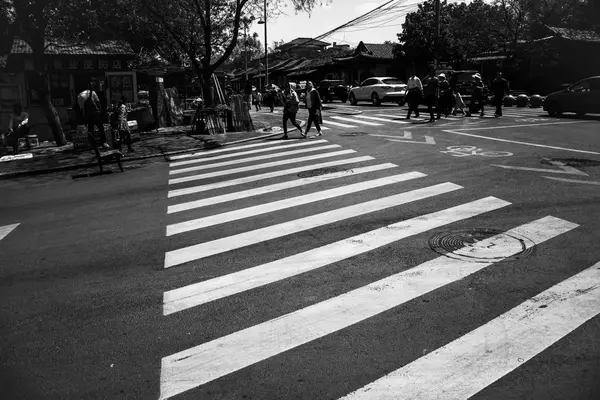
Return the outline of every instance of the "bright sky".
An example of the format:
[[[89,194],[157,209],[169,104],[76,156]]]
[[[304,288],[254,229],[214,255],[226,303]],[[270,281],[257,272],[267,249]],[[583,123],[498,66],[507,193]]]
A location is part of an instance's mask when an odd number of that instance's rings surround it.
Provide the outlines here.
[[[283,15],[274,20],[268,21],[267,33],[269,47],[275,41],[283,40],[287,42],[298,37],[315,37],[325,33],[389,1],[390,0],[334,0],[327,6],[317,6],[310,16],[306,13],[296,15],[289,5],[285,11],[287,15]],[[371,26],[364,24],[336,32],[323,40],[330,43],[349,44],[354,48],[361,40],[367,43],[382,43],[387,40],[397,42],[396,33],[401,32],[401,25],[404,21],[404,17],[392,15],[392,18],[380,17],[372,21]],[[262,25],[255,25],[250,29],[259,33],[259,38],[264,44],[264,29]],[[422,1],[416,0],[407,0],[403,3],[416,9],[416,5]],[[397,14],[401,14],[403,10],[398,10]]]
[[[267,33],[269,48],[276,41],[283,40],[287,42],[299,37],[315,37],[323,34],[364,14],[389,1],[390,0],[333,0],[328,6],[316,6],[310,16],[306,13],[295,14],[290,5],[283,11],[287,14],[268,21]],[[414,11],[422,0],[398,0],[398,8],[361,25],[340,30],[322,40],[330,43],[347,44],[354,48],[361,40],[367,43],[382,43],[387,40],[397,42],[396,34],[401,32],[401,26],[404,22],[406,13]],[[264,44],[264,26],[255,24],[250,31],[259,33],[259,40]],[[467,4],[472,0],[466,0]]]

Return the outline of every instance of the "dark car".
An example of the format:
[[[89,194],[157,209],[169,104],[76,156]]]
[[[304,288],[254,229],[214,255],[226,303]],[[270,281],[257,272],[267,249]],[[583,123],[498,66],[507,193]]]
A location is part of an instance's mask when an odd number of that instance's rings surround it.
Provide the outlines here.
[[[323,102],[332,102],[335,98],[345,103],[348,99],[348,88],[344,84],[343,80],[324,80],[318,83],[317,89],[320,95]]]
[[[600,76],[596,76],[581,80],[569,86],[563,90],[549,94],[544,100],[543,104],[543,108],[551,116],[559,116],[564,112],[573,112],[580,116],[589,113],[600,113]]]
[[[460,93],[463,100],[465,104],[469,104],[475,89],[475,78],[472,76],[479,71],[473,70],[461,70],[459,71],[447,71],[446,74],[449,80],[450,85],[453,89],[456,88]],[[489,92],[488,88],[484,84],[484,99],[488,100],[489,96]]]

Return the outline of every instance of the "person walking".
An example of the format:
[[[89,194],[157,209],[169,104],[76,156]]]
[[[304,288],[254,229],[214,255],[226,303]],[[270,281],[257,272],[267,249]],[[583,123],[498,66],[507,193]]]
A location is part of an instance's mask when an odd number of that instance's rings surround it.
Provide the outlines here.
[[[98,128],[100,139],[104,148],[111,148],[107,143],[106,135],[103,123],[102,106],[99,98],[97,94],[94,90],[95,82],[90,81],[88,90],[85,90],[80,93],[77,98],[77,104],[80,110],[82,111],[84,124],[87,124],[88,132],[93,134],[94,127]]]
[[[269,105],[271,114],[273,111],[274,113],[274,108],[276,104],[277,96],[278,98],[278,93],[274,85],[271,84],[269,91],[269,96],[270,100]]]
[[[438,75],[439,83],[439,101],[437,109],[437,119],[440,119],[442,112],[446,117],[447,118],[451,110],[453,99],[452,93],[450,89],[450,85],[446,78],[445,73],[441,73]]]
[[[408,113],[406,119],[410,119],[411,113],[414,111],[416,117],[419,118],[419,113],[418,109],[422,96],[423,92],[423,88],[421,80],[416,76],[414,64],[410,67],[412,67],[412,74],[409,78],[407,84],[407,90],[405,100],[408,104]]]
[[[254,91],[254,100],[256,111],[258,111],[262,109],[262,104],[263,98],[262,94],[259,90],[255,90],[257,91]]]
[[[472,112],[476,112],[480,109],[480,117],[483,117],[485,115],[484,110],[484,87],[482,79],[480,73],[476,73],[471,76],[475,79],[472,83],[473,87],[473,93],[471,97],[471,101],[467,115],[469,118]]]
[[[128,100],[126,96],[122,96],[117,111],[118,129],[121,140],[126,139],[124,140],[128,147],[128,152],[134,152],[132,145],[131,134],[127,118],[128,113],[127,106]]]
[[[244,98],[247,103],[248,111],[252,110],[251,109],[252,99],[252,95],[253,89],[252,84],[250,81],[246,81],[244,88]]]
[[[321,130],[320,123],[322,123],[322,102],[320,96],[318,92],[314,87],[312,82],[308,80],[306,87],[306,106],[308,110],[308,118],[305,132],[301,133],[302,137],[306,138],[309,131],[313,122],[317,131],[317,136],[322,136],[322,132]]]
[[[28,123],[29,116],[27,112],[23,111],[20,103],[15,103],[13,106],[13,111],[9,118],[8,136],[9,138],[8,142],[12,144],[13,150],[13,154],[18,154],[19,137],[27,137],[29,132]],[[27,141],[27,146],[29,149],[29,141]]]
[[[434,122],[435,118],[433,110],[433,107],[435,104],[437,109],[438,105],[438,97],[439,81],[435,74],[435,69],[431,65],[429,74],[424,80],[424,90],[423,88],[425,103],[427,105],[428,113],[430,114],[430,118],[428,122]]]
[[[494,116],[498,117],[502,116],[502,107],[504,96],[509,95],[509,84],[507,80],[503,78],[502,74],[503,73],[499,71],[491,85],[491,90],[494,96],[493,104],[496,108]]]
[[[287,128],[287,124],[288,118],[293,126],[297,128],[302,136],[302,129],[296,120],[296,115],[299,109],[299,99],[297,93],[290,87],[292,86],[288,84],[281,95],[281,100],[283,104],[283,126],[284,134],[283,139],[288,139]]]

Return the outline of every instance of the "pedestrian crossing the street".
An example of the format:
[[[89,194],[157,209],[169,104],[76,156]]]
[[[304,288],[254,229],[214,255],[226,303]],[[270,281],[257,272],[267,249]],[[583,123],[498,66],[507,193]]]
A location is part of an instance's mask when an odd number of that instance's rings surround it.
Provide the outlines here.
[[[166,237],[185,238],[187,245],[167,249],[164,261],[165,274],[175,274],[182,269],[201,269],[204,262],[213,263],[219,254],[233,259],[243,249],[327,226],[350,224],[356,219],[384,211],[389,221],[322,243],[307,234],[305,248],[287,250],[283,258],[253,257],[243,269],[229,270],[227,265],[220,266],[218,276],[204,277],[166,290],[163,295],[162,311],[165,319],[184,312],[193,314],[204,308],[289,279],[308,276],[326,268],[343,268],[344,262],[390,245],[402,247],[403,240],[419,238],[421,234],[469,221],[476,225],[483,218],[511,207],[511,202],[492,196],[467,194],[463,187],[452,182],[436,181],[423,172],[407,169],[323,140],[290,140],[249,144],[174,157],[169,167],[168,198]],[[478,272],[498,268],[509,258],[571,233],[578,225],[551,215],[536,215],[526,222],[457,249],[450,256],[433,253],[428,260],[359,287],[350,287],[342,293],[282,315],[265,318],[246,328],[209,339],[199,337],[195,345],[164,356],[161,361],[160,400],[169,399],[275,357],[284,357],[292,350],[346,330],[397,307],[411,307],[413,300],[447,287]],[[402,393],[402,399],[452,398],[466,399],[500,379],[600,313],[600,264],[590,265],[583,271],[553,286],[457,338],[449,338],[442,347],[382,375],[364,387],[353,386],[338,396],[345,399],[387,399]],[[315,203],[330,206],[286,217],[286,210]],[[404,211],[413,204],[422,205],[430,204],[433,209],[408,217]],[[398,315],[398,323],[410,326],[406,316]],[[361,198],[359,194],[372,191],[375,198]],[[328,356],[328,354],[306,353],[307,358]],[[272,222],[268,215],[285,216]],[[365,118],[367,122],[378,123],[383,121]],[[355,123],[338,117],[340,123]],[[297,353],[290,362],[299,362]]]

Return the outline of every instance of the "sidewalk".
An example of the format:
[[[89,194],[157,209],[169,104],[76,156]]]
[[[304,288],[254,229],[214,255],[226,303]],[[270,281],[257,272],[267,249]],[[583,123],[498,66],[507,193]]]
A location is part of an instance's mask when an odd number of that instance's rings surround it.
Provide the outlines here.
[[[215,135],[190,135],[190,126],[181,126],[161,128],[157,130],[132,134],[134,153],[127,153],[124,146],[122,162],[125,163],[152,158],[165,159],[170,155],[224,146],[254,140],[258,140],[282,135],[281,124],[281,114],[275,113],[251,112],[255,132],[237,132]],[[27,151],[25,150],[18,154],[29,158],[0,162],[0,179],[8,179],[16,177],[39,175],[48,173],[97,167],[97,161],[92,150],[74,153],[72,143],[59,147],[54,146],[52,142]]]

